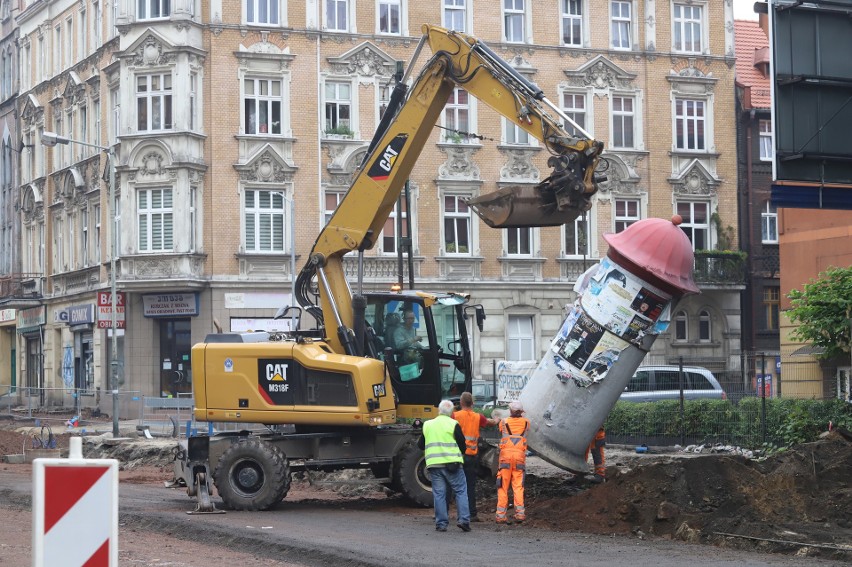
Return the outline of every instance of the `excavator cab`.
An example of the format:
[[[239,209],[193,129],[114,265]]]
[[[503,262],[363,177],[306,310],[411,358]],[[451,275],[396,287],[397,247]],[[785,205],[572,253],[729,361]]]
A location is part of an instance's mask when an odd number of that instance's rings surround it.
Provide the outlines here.
[[[464,311],[467,299],[458,294],[429,294],[421,292],[366,294],[367,306],[365,313],[365,322],[367,327],[366,340],[372,342],[373,349],[386,364],[399,405],[399,415],[406,417],[406,405],[412,408],[434,407],[443,399],[458,399],[461,393],[472,388],[471,358]]]

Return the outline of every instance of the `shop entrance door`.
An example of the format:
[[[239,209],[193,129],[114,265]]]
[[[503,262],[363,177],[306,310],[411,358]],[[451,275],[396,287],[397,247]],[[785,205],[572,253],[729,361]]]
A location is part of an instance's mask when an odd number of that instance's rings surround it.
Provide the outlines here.
[[[160,354],[161,396],[166,397],[191,396],[192,392],[191,353],[191,319],[162,319],[160,323]]]

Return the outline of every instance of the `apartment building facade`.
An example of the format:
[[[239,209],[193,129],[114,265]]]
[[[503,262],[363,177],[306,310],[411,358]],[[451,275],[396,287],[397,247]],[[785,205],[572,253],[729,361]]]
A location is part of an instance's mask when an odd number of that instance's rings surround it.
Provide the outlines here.
[[[291,303],[290,286],[320,230],[348,188],[386,105],[398,61],[409,66],[424,22],[471,33],[486,43],[596,138],[605,141],[608,171],[591,211],[566,227],[494,230],[478,220],[464,200],[511,185],[537,183],[549,174],[542,146],[459,88],[455,90],[410,179],[410,203],[393,212],[375,248],[366,253],[364,283],[368,288],[386,288],[398,280],[399,215],[411,223],[413,273],[419,288],[465,292],[486,308],[485,330],[473,335],[476,374],[488,377],[493,359],[540,359],[560,323],[577,277],[607,253],[602,234],[620,231],[641,218],[679,215],[697,253],[696,277],[703,294],[683,300],[656,348],[660,357],[700,356],[725,370],[739,357],[742,264],[716,248],[737,247],[737,188],[733,16],[730,2],[635,0],[503,0],[499,5],[478,0],[305,0],[211,0],[22,2],[16,21],[21,52],[18,126],[23,144],[19,181],[21,273],[33,274],[39,303],[17,317],[18,374],[26,385],[78,389],[93,394],[108,389],[110,288],[109,253],[115,235],[120,328],[116,329],[123,391],[170,396],[191,392],[191,346],[219,325],[226,330],[267,329],[277,308]],[[115,220],[109,213],[111,168],[101,147],[115,151]],[[48,148],[41,143],[44,129],[79,142]],[[346,269],[355,281],[355,260]]]

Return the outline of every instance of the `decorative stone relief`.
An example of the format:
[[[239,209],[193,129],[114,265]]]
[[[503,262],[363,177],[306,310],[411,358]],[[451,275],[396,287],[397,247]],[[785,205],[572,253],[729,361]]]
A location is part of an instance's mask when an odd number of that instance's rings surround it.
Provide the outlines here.
[[[293,178],[296,168],[287,162],[270,147],[268,147],[245,165],[238,165],[234,167],[239,173],[240,181],[245,182],[278,183],[291,182]]]
[[[607,91],[613,89],[630,89],[636,75],[625,71],[620,67],[602,55],[598,55],[590,61],[582,65],[578,69],[565,71],[570,86],[581,87],[590,87],[598,91]]]
[[[365,42],[338,57],[328,57],[332,73],[343,75],[357,75],[366,77],[379,76],[387,77],[392,75],[395,71],[397,61],[385,52],[369,42]]]
[[[472,158],[474,152],[478,151],[479,147],[463,144],[439,144],[440,150],[447,154],[447,160],[439,166],[438,175],[438,179],[445,180],[480,180],[480,170],[474,162]]]
[[[62,95],[68,105],[75,105],[86,100],[85,93],[85,86],[75,71],[71,71],[68,75],[68,80]]]
[[[537,148],[516,148],[501,148],[501,153],[506,154],[508,159],[501,169],[500,174],[500,181],[519,182],[517,181],[538,182],[540,178],[540,172],[536,166],[532,162],[533,155],[540,150]]]
[[[44,116],[44,109],[32,94],[26,94],[26,102],[23,107],[21,116],[26,126],[33,126],[34,124],[43,122]]]
[[[673,188],[674,195],[689,196],[712,196],[716,195],[719,182],[699,160],[693,160],[680,176],[669,180]]]
[[[163,155],[157,151],[153,151],[146,154],[142,157],[138,174],[140,177],[161,176],[165,174],[165,169],[163,166]]]
[[[130,65],[134,67],[153,66],[160,66],[174,63],[176,59],[176,54],[172,52],[164,52],[164,46],[154,35],[148,35],[137,47],[133,52],[130,61]]]

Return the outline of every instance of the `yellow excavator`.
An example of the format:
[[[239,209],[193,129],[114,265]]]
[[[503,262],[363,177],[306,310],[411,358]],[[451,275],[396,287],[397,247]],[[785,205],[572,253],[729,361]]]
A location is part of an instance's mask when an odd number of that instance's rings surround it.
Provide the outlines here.
[[[353,294],[344,273],[343,258],[350,251],[360,255],[373,247],[453,89],[459,86],[541,141],[550,154],[551,175],[535,187],[506,189],[467,201],[469,206],[492,228],[562,225],[588,210],[596,187],[595,172],[604,144],[594,140],[544,96],[542,92],[475,37],[426,24],[408,72],[427,42],[433,54],[409,87],[408,73],[398,80],[385,113],[351,187],[316,240],[308,260],[296,281],[298,319],[304,311],[316,320],[315,328],[277,333],[214,333],[192,348],[194,417],[200,421],[267,425],[265,433],[234,432],[189,437],[175,459],[175,477],[198,502],[196,512],[216,512],[211,499],[211,480],[227,507],[238,510],[267,510],[287,495],[291,472],[370,468],[382,483],[421,505],[431,506],[431,489],[422,453],[416,446],[420,420],[433,417],[441,398],[456,398],[471,387],[472,369],[467,323],[471,315],[481,331],[485,315],[480,305],[469,305],[465,294],[404,291]]]

